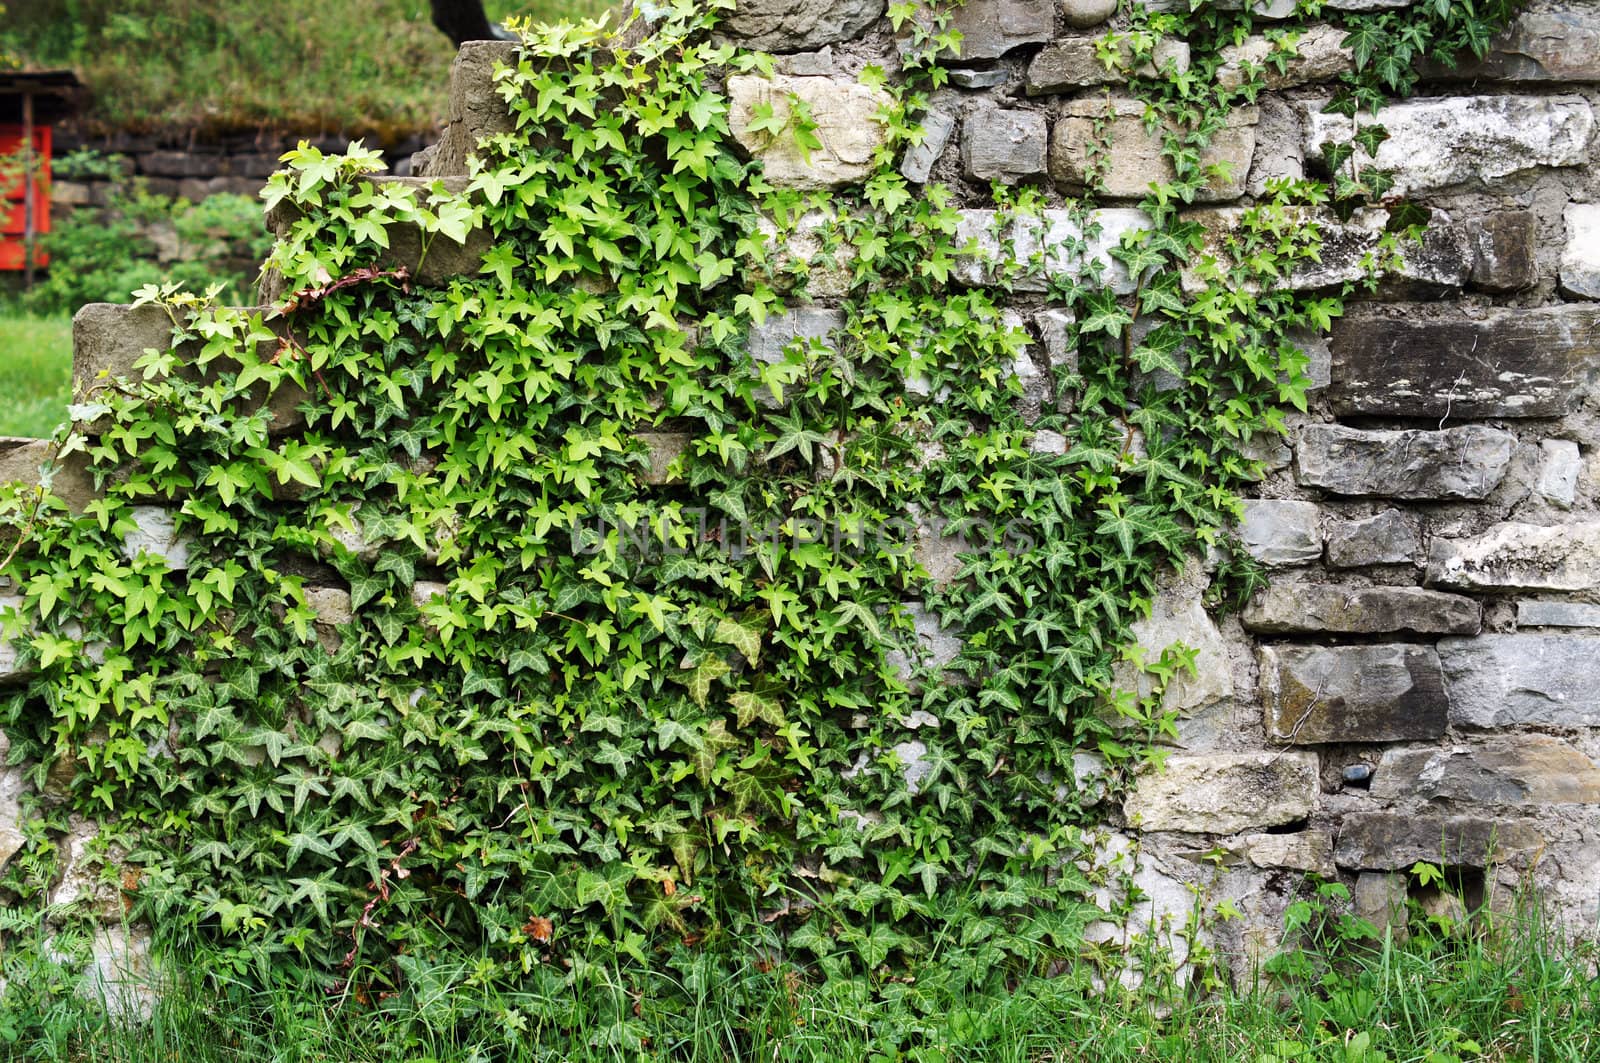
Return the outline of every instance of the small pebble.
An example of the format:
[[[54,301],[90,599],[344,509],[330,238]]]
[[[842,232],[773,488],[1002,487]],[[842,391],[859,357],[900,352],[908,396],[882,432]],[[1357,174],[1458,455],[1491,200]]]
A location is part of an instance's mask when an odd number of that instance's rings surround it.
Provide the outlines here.
[[[1364,784],[1370,780],[1372,773],[1372,768],[1368,765],[1361,763],[1347,765],[1343,770],[1343,779],[1345,783],[1353,785]]]

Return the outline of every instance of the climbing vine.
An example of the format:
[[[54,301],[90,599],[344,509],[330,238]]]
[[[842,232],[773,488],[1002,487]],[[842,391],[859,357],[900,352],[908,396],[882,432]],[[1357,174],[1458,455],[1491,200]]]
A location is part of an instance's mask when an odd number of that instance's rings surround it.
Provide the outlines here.
[[[168,288],[140,294],[171,317],[173,343],[82,399],[60,452],[86,456],[106,494],[76,517],[58,499],[15,484],[0,494],[17,609],[6,627],[37,677],[0,704],[0,723],[39,789],[29,860],[13,863],[0,887],[26,902],[40,896],[69,813],[101,819],[111,870],[139,916],[171,936],[199,935],[251,966],[372,1001],[400,989],[497,986],[532,992],[539,1022],[560,1024],[578,993],[617,1001],[619,1043],[638,1043],[681,1022],[672,993],[753,957],[803,976],[859,977],[886,994],[909,977],[979,988],[1080,955],[1102,869],[1088,858],[1103,801],[1175,733],[1162,691],[1194,658],[1182,645],[1128,667],[1124,649],[1166,570],[1215,548],[1219,599],[1249,594],[1261,576],[1227,539],[1238,488],[1260,472],[1248,448],[1280,431],[1308,384],[1294,329],[1326,329],[1342,301],[1276,283],[1320,248],[1305,211],[1357,192],[1307,179],[1274,182],[1208,259],[1203,229],[1181,212],[1210,179],[1202,148],[1261,83],[1218,89],[1219,50],[1250,29],[1246,12],[1137,12],[1127,48],[1106,52],[1136,71],[1163,35],[1191,42],[1193,65],[1132,78],[1173,166],[1141,206],[1150,221],[1104,251],[1092,194],[1068,204],[1063,236],[1038,191],[996,189],[995,256],[967,229],[950,188],[914,189],[895,168],[946,72],[947,22],[892,4],[889,19],[912,43],[902,69],[864,74],[893,98],[872,176],[832,195],[773,188],[736,148],[723,78],[772,66],[709,35],[715,13],[682,1],[649,25],[524,27],[522,59],[496,76],[516,130],[481,143],[464,189],[375,181],[376,154],[291,151],[265,196],[289,220],[268,264],[291,294],[274,313],[231,310]],[[817,268],[845,275],[845,328],[753,361],[746,337],[805,298]],[[400,233],[415,231],[427,256],[486,234],[480,270],[430,285],[391,260]],[[1018,290],[1059,311],[1072,361],[1032,364],[1034,339],[1005,308]],[[754,115],[755,132],[819,148],[811,116],[795,98]],[[126,548],[148,506],[170,509],[186,559]],[[1354,22],[1380,42],[1414,33],[1383,16]],[[959,543],[936,580],[917,542]],[[928,654],[917,635],[960,635],[959,652]],[[1048,376],[1048,401],[1023,402],[1027,370]],[[1426,31],[1479,39],[1446,11]],[[960,960],[923,964],[935,944],[954,939]],[[1365,105],[1376,83],[1358,71],[1348,97]],[[305,426],[280,432],[286,396]]]

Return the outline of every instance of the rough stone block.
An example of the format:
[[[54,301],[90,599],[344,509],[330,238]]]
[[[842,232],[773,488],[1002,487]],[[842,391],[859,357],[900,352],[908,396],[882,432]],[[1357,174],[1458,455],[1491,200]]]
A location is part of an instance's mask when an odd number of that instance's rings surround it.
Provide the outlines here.
[[[1028,95],[1037,96],[1101,84],[1122,84],[1128,81],[1128,71],[1132,66],[1132,49],[1125,42],[1120,45],[1120,62],[1109,68],[1099,57],[1097,36],[1079,36],[1058,39],[1037,54],[1028,67],[1026,89]],[[1187,71],[1190,63],[1190,48],[1185,42],[1163,39],[1155,44],[1151,58],[1132,70],[1139,77],[1153,77],[1170,67],[1180,73]]]
[[[1315,808],[1320,790],[1318,756],[1308,752],[1258,752],[1254,753],[1167,757],[1163,768],[1140,777],[1123,805],[1127,821],[1143,830],[1224,834],[1290,823],[1307,818]]]
[[[0,685],[16,682],[28,678],[33,672],[19,663],[19,655],[12,642],[12,638],[5,625],[5,617],[9,611],[21,609],[23,603],[20,598],[8,595],[0,595]],[[5,781],[8,777],[4,769],[0,769],[0,813],[4,808]],[[1,868],[10,854],[0,857]],[[3,816],[0,816],[0,828],[5,826]]]
[[[1486,55],[1480,60],[1466,52],[1455,67],[1433,62],[1421,64],[1423,77],[1434,80],[1453,80],[1519,82],[1600,82],[1600,9],[1585,0],[1561,0],[1533,5],[1520,13],[1493,41]]]
[[[832,335],[845,326],[845,316],[841,310],[816,306],[804,306],[770,318],[763,324],[752,329],[748,338],[748,346],[752,359],[761,366],[783,365],[786,360],[785,348],[797,341],[816,341],[828,344]],[[778,408],[781,404],[777,396],[770,388],[762,387],[756,391],[756,399],[766,408]]]
[[[1415,564],[1421,560],[1421,544],[1417,526],[1398,510],[1391,509],[1369,518],[1333,524],[1327,532],[1327,563],[1334,568],[1349,568],[1385,564]]]
[[[1318,560],[1322,553],[1322,540],[1319,528],[1319,509],[1314,502],[1290,500],[1245,500],[1239,530],[1240,539],[1252,556],[1266,564],[1277,566],[1303,564]]]
[[[1297,262],[1287,275],[1272,281],[1270,287],[1309,291],[1362,280],[1374,272],[1424,289],[1460,288],[1468,282],[1475,260],[1475,247],[1466,227],[1445,221],[1432,224],[1419,242],[1402,244],[1400,262],[1388,271],[1376,271],[1376,254],[1390,216],[1386,210],[1371,209],[1356,212],[1349,221],[1342,222],[1329,210],[1300,210],[1302,224],[1320,229],[1323,241],[1318,260]],[[1216,270],[1226,272],[1234,267],[1231,245],[1256,239],[1242,230],[1253,210],[1242,208],[1215,208],[1187,212],[1183,219],[1200,224],[1206,232],[1202,252],[1181,272],[1184,288],[1194,293],[1206,289]]]
[[[1343,868],[1407,871],[1418,862],[1481,868],[1492,862],[1511,861],[1536,853],[1545,843],[1533,826],[1519,821],[1469,817],[1418,816],[1387,813],[1352,813],[1343,818],[1335,851],[1335,862]]]
[[[1570,628],[1600,628],[1600,605],[1550,601],[1524,601],[1517,604],[1517,627],[1522,628],[1547,627]]]
[[[332,627],[350,623],[353,619],[352,597],[348,589],[333,587],[309,587],[305,589],[307,604],[317,615],[316,623],[320,626]]]
[[[917,664],[936,669],[948,665],[959,656],[963,644],[958,634],[942,626],[937,617],[919,602],[907,602],[902,605],[913,621],[913,634],[908,646],[887,651],[884,663],[903,679],[910,680]]]
[[[803,52],[855,38],[880,18],[885,10],[885,0],[825,0],[819,3],[795,3],[790,0],[742,0],[735,9],[724,16],[719,29],[749,49],[773,53]]]
[[[162,558],[170,570],[176,572],[186,571],[188,567],[192,540],[177,531],[176,513],[172,510],[153,506],[135,506],[130,513],[137,526],[124,535],[124,554],[131,561],[144,554]]]
[[[641,475],[641,482],[650,485],[664,485],[680,482],[682,477],[673,473],[671,464],[689,450],[694,438],[692,434],[665,432],[636,432],[633,436],[647,448],[648,467]]]
[[[763,162],[766,180],[775,185],[804,190],[832,189],[864,180],[870,174],[873,157],[888,137],[880,115],[893,104],[886,91],[843,78],[736,75],[728,79],[729,125],[740,145]],[[791,93],[808,104],[822,148],[811,151],[809,158],[791,136],[751,130],[756,106],[769,103],[780,118],[789,114]]]
[[[1420,500],[1482,500],[1499,484],[1510,463],[1515,438],[1509,433],[1476,425],[1437,431],[1415,430],[1359,430],[1331,424],[1313,424],[1302,427],[1296,449],[1296,475],[1299,483],[1341,495],[1389,497]]]
[[[1469,591],[1582,591],[1600,586],[1600,523],[1590,521],[1554,527],[1515,522],[1496,524],[1480,535],[1461,539],[1434,538],[1428,562],[1427,583],[1437,586]]]
[[[1052,135],[1049,165],[1052,179],[1069,191],[1081,191],[1091,182],[1091,168],[1098,164],[1105,195],[1115,198],[1143,198],[1153,183],[1171,181],[1176,176],[1170,161],[1163,153],[1162,131],[1149,131],[1143,123],[1144,103],[1126,97],[1108,101],[1092,99],[1070,100],[1064,104]],[[1260,115],[1254,107],[1236,109],[1202,154],[1201,165],[1225,167],[1226,175],[1215,178],[1198,192],[1196,199],[1207,202],[1236,199],[1243,193],[1255,150],[1255,127]],[[1096,158],[1094,146],[1108,135],[1115,146],[1108,156]],[[1105,128],[1097,133],[1096,126],[1103,122]]]
[[[1068,25],[1075,28],[1086,28],[1098,25],[1108,20],[1116,12],[1117,0],[1060,0],[1060,8]]]
[[[1574,204],[1567,205],[1565,211],[1566,239],[1560,263],[1560,280],[1562,289],[1569,294],[1588,299],[1600,299],[1600,204]]]
[[[1570,508],[1576,500],[1578,480],[1583,470],[1583,461],[1578,443],[1567,440],[1548,439],[1541,442],[1540,446],[1542,458],[1536,489],[1545,499],[1563,508]]]
[[[1002,238],[995,231],[996,211],[978,209],[962,210],[956,242],[975,244],[976,254],[962,254],[953,273],[956,281],[973,286],[989,285],[1023,267],[1031,268],[1031,274],[1015,277],[1014,290],[1027,293],[1045,292],[1048,281],[1072,281],[1098,273],[1102,285],[1119,294],[1132,294],[1138,285],[1123,263],[1110,256],[1110,249],[1119,246],[1123,235],[1151,229],[1153,223],[1147,214],[1136,209],[1114,208],[1091,211],[1088,230],[1079,225],[1068,210],[1045,210],[1036,218],[1019,219]]]
[[[1387,932],[1396,940],[1404,940],[1408,935],[1409,911],[1407,905],[1408,891],[1406,874],[1401,873],[1363,872],[1357,876],[1351,895],[1351,914],[1369,924],[1381,933]]]
[[[1492,738],[1447,748],[1393,749],[1385,751],[1372,782],[1371,793],[1379,798],[1460,804],[1465,807],[1600,803],[1600,770],[1591,759],[1563,739],[1536,734]]]
[[[1069,340],[1069,329],[1076,321],[1073,311],[1051,307],[1036,314],[1034,319],[1047,361],[1055,377],[1051,382],[1055,392],[1055,408],[1058,413],[1070,413],[1074,407],[1076,396],[1073,390],[1061,385],[1061,374],[1075,375],[1079,372],[1078,350]]]
[[[1180,672],[1167,684],[1163,707],[1189,713],[1231,698],[1234,690],[1226,643],[1201,602],[1208,579],[1198,566],[1192,563],[1182,571],[1168,578],[1157,594],[1148,617],[1137,621],[1130,627],[1135,640],[1134,651],[1145,662],[1155,662],[1167,648],[1177,644],[1195,651],[1195,675]],[[1136,690],[1142,698],[1152,691],[1150,677],[1126,662],[1119,664],[1114,676],[1117,687]]]
[[[954,116],[942,110],[931,110],[920,119],[924,134],[922,141],[907,149],[899,170],[906,179],[916,183],[924,183],[928,181],[933,168],[947,147],[955,129],[956,120]]]
[[[1357,148],[1357,165],[1374,165],[1394,172],[1396,196],[1459,186],[1486,188],[1512,174],[1543,167],[1583,165],[1595,119],[1588,103],[1580,97],[1463,96],[1411,100],[1382,107],[1376,116],[1362,116],[1363,124],[1381,124],[1391,133],[1374,158]],[[1323,112],[1321,100],[1306,104],[1304,151],[1308,161],[1322,160],[1324,143],[1349,143],[1354,125],[1348,117]]]
[[[415,170],[420,177],[461,176],[469,174],[468,157],[476,153],[480,139],[514,131],[515,123],[506,103],[497,90],[493,75],[497,63],[515,67],[520,47],[516,42],[472,41],[462,45],[451,67],[446,129],[437,146],[428,153],[424,164]]]
[[[1055,0],[968,0],[962,6],[941,9],[950,16],[948,28],[960,33],[961,39],[956,51],[941,56],[941,61],[961,63],[997,59],[1020,47],[1048,42],[1054,35],[1055,18],[1054,14]],[[926,28],[932,28],[926,7],[921,5],[913,21]]]
[[[812,210],[795,219],[793,227],[781,234],[775,221],[764,214],[757,219],[757,227],[767,240],[771,256],[765,269],[760,272],[760,278],[780,291],[788,292],[796,287],[800,277],[804,278],[806,295],[814,300],[843,299],[853,287],[854,248],[842,239],[834,239],[838,219],[830,211]]]
[[[1310,830],[1291,834],[1258,834],[1247,836],[1243,841],[1244,854],[1252,865],[1262,868],[1287,868],[1332,878],[1335,872],[1333,860],[1333,836],[1326,831]]]
[[[1481,729],[1523,726],[1570,728],[1600,725],[1600,637],[1560,634],[1518,633],[1480,636],[1473,639],[1443,639],[1438,646],[1449,696],[1451,720],[1456,726]]]
[[[1468,316],[1462,308],[1403,304],[1353,308],[1332,331],[1333,381],[1329,396],[1337,413],[1436,418],[1547,417],[1570,413],[1581,397],[1580,380],[1600,364],[1600,308],[1585,305],[1494,309]]]
[[[1476,634],[1482,627],[1482,608],[1474,599],[1411,587],[1351,587],[1279,581],[1255,596],[1241,615],[1246,630],[1278,634],[1324,633],[1343,634],[1411,633],[1418,634]]]
[[[1530,211],[1505,211],[1467,222],[1467,230],[1474,246],[1474,260],[1470,280],[1475,287],[1497,292],[1520,290],[1531,286],[1538,281],[1537,247],[1537,217]]]
[[[1222,88],[1237,89],[1247,81],[1247,65],[1259,68],[1265,89],[1272,91],[1335,79],[1353,67],[1353,54],[1342,46],[1346,31],[1324,24],[1306,26],[1295,43],[1291,54],[1274,58],[1274,45],[1265,35],[1253,35],[1240,44],[1224,46],[1219,54],[1223,61],[1217,72],[1218,83]]]
[[[1444,734],[1449,710],[1439,656],[1432,647],[1394,644],[1362,646],[1263,646],[1260,651],[1261,683],[1267,734],[1274,740],[1303,745],[1337,742],[1372,742],[1438,738]]]
[[[42,468],[49,462],[53,470],[49,475],[51,491],[64,502],[72,513],[80,516],[88,504],[102,496],[96,488],[84,454],[78,451],[64,459],[56,460],[56,445],[47,440],[28,440],[14,446],[0,446],[0,483],[19,482],[32,485],[43,483]]]
[[[142,372],[133,366],[150,349],[165,351],[172,349],[173,325],[165,310],[152,304],[136,308],[121,304],[93,303],[81,307],[73,317],[73,392],[78,402],[93,401],[95,394],[117,378],[142,379]],[[306,420],[298,407],[310,399],[305,391],[291,382],[283,382],[269,397],[263,384],[253,390],[267,410],[269,431],[282,434],[303,426]],[[261,317],[261,324],[275,334],[257,344],[257,356],[264,359],[274,356],[279,336],[288,326],[272,307],[248,308],[243,312]],[[178,348],[179,362],[178,374],[192,381],[206,379],[196,363],[204,346],[200,341],[189,341]],[[103,420],[83,426],[92,435],[104,430],[109,424]],[[219,370],[238,365],[230,359],[220,357],[210,364]]]
[[[984,106],[969,112],[964,122],[961,151],[963,169],[971,179],[987,182],[997,180],[1008,184],[1043,176],[1046,172],[1046,158],[1049,139],[1046,119],[1042,113]]]

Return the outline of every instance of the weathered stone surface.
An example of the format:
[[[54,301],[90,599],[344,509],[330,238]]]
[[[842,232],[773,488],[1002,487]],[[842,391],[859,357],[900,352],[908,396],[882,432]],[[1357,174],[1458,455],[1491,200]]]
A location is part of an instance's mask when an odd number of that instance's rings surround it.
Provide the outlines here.
[[[734,75],[728,79],[729,125],[740,145],[763,163],[766,180],[778,186],[807,190],[836,188],[863,180],[870,174],[873,156],[887,138],[880,114],[893,103],[886,91],[841,78]],[[791,94],[808,104],[822,147],[811,152],[808,158],[792,136],[751,130],[756,106],[769,103],[779,119],[789,116]]]
[[[914,632],[908,646],[885,652],[885,663],[903,679],[909,680],[918,664],[933,668],[940,668],[953,662],[960,654],[962,642],[958,634],[943,627],[936,616],[918,602],[907,602],[902,604],[913,623]]]
[[[1319,528],[1319,509],[1315,503],[1295,500],[1245,500],[1239,530],[1240,539],[1252,556],[1268,565],[1291,565],[1308,563],[1320,559],[1322,552],[1322,540]]]
[[[1123,235],[1151,229],[1153,222],[1144,212],[1126,207],[1090,211],[1090,229],[1095,235],[1087,236],[1068,210],[1043,210],[1039,216],[1016,220],[1002,241],[995,231],[996,211],[972,209],[962,211],[957,233],[957,243],[975,242],[977,254],[962,254],[953,273],[959,282],[975,286],[994,284],[1000,276],[1014,276],[1013,289],[1028,293],[1044,292],[1048,280],[1067,281],[1084,278],[1098,269],[1101,284],[1119,294],[1132,294],[1138,285],[1123,263],[1110,256],[1110,249],[1119,246]],[[1027,267],[1031,272],[1018,274]]]
[[[27,678],[30,672],[19,664],[17,652],[13,645],[12,636],[22,637],[22,632],[9,632],[4,622],[9,610],[21,610],[23,602],[19,597],[8,595],[0,595],[0,684],[11,682]],[[3,769],[0,769],[0,780],[4,780]],[[1,867],[5,860],[0,860]]]
[[[1417,527],[1398,510],[1391,509],[1369,518],[1333,524],[1327,532],[1327,562],[1331,567],[1349,568],[1383,564],[1417,563],[1421,558],[1421,544]]]
[[[1001,109],[996,107],[984,106],[969,112],[963,124],[961,152],[963,169],[970,178],[985,182],[997,180],[1010,184],[1045,175],[1048,144],[1048,129],[1045,116],[1037,112]]]
[[[1400,260],[1386,269],[1378,269],[1378,250],[1390,213],[1379,209],[1360,210],[1343,223],[1329,210],[1298,210],[1302,224],[1318,228],[1323,240],[1317,261],[1301,260],[1285,276],[1271,281],[1269,287],[1308,290],[1339,286],[1375,275],[1409,282],[1411,286],[1431,289],[1464,287],[1475,262],[1475,248],[1467,227],[1440,220],[1430,225],[1420,242],[1402,243]],[[1235,266],[1229,244],[1255,239],[1242,231],[1253,210],[1242,208],[1216,208],[1186,212],[1183,220],[1197,222],[1206,232],[1202,251],[1181,272],[1184,289],[1195,292],[1206,289],[1220,270],[1224,274]]]
[[[89,471],[86,455],[79,451],[61,460],[55,460],[56,446],[48,440],[25,441],[22,445],[0,449],[0,483],[20,482],[27,484],[40,484],[44,480],[40,470],[49,462],[54,469],[49,475],[51,491],[64,502],[73,514],[81,514],[88,504],[101,496],[95,488],[93,477]]]
[[[1408,934],[1407,877],[1401,873],[1363,872],[1357,876],[1351,896],[1351,914],[1369,924],[1381,933],[1386,931],[1397,940],[1404,940]]]
[[[1590,299],[1600,299],[1600,204],[1570,204],[1565,208],[1566,239],[1560,265],[1561,289],[1572,295]]]
[[[173,325],[165,310],[152,304],[139,307],[93,302],[80,308],[73,317],[73,391],[78,402],[92,402],[98,392],[119,378],[142,380],[143,372],[133,367],[150,348],[163,352],[172,348]],[[283,382],[269,397],[263,384],[254,391],[269,412],[268,430],[276,434],[302,427],[305,419],[297,407],[310,398],[304,390],[290,382]],[[206,379],[196,364],[204,345],[191,340],[178,348],[179,364],[177,374],[191,381]],[[247,308],[246,313],[260,315],[264,326],[275,331],[287,328],[271,307]],[[257,355],[265,359],[275,355],[277,335],[257,345]],[[84,430],[95,435],[109,424],[102,420],[84,425]],[[218,369],[237,364],[224,357],[213,363]],[[481,263],[481,254],[471,267],[474,273]]]
[[[1243,839],[1244,854],[1251,864],[1263,868],[1288,868],[1331,877],[1334,873],[1332,835],[1319,829],[1290,834],[1254,834]]]
[[[815,3],[795,3],[791,0],[740,0],[735,9],[725,15],[719,29],[751,49],[774,53],[801,52],[852,39],[881,17],[885,8],[885,0],[825,0]]]
[[[1279,70],[1272,41],[1262,35],[1253,35],[1240,44],[1226,46],[1219,52],[1223,61],[1217,72],[1218,83],[1224,88],[1237,89],[1247,81],[1247,66],[1259,67],[1265,88],[1271,91],[1334,79],[1353,66],[1353,53],[1341,46],[1346,32],[1325,24],[1306,26]]]
[[[1439,655],[1431,647],[1395,644],[1339,647],[1279,645],[1260,648],[1261,684],[1267,734],[1273,739],[1302,745],[1335,742],[1368,742],[1439,738],[1444,734],[1449,708],[1445,693]]]
[[[1061,0],[1060,8],[1067,24],[1075,28],[1085,28],[1095,26],[1108,20],[1116,11],[1117,0]]]
[[[1480,535],[1461,539],[1434,538],[1428,561],[1427,582],[1433,585],[1462,590],[1489,591],[1580,591],[1600,586],[1600,523],[1586,522],[1551,527],[1515,522],[1496,524]]]
[[[945,150],[954,132],[956,121],[954,116],[944,111],[935,109],[928,112],[921,120],[924,133],[922,140],[908,149],[902,160],[900,171],[907,179],[916,183],[927,183],[934,166]]]
[[[1026,91],[1029,96],[1045,95],[1091,85],[1127,83],[1129,70],[1141,77],[1154,76],[1169,68],[1181,73],[1189,69],[1191,49],[1183,42],[1164,38],[1155,44],[1150,59],[1134,68],[1131,45],[1121,42],[1118,62],[1109,68],[1099,57],[1096,35],[1061,38],[1040,51],[1030,63],[1027,73]]]
[[[1582,165],[1595,118],[1587,102],[1580,97],[1462,96],[1412,100],[1383,107],[1376,116],[1362,116],[1362,124],[1382,124],[1391,136],[1380,146],[1374,163],[1395,175],[1395,196],[1456,186],[1485,187],[1509,175],[1536,168]],[[1306,104],[1304,149],[1308,160],[1321,160],[1324,143],[1349,143],[1354,126],[1350,118],[1323,112],[1321,100]],[[1375,160],[1357,147],[1357,165],[1373,165]]]
[[[1583,462],[1578,444],[1568,440],[1546,439],[1540,445],[1542,459],[1536,491],[1547,500],[1563,508],[1570,508],[1576,500],[1578,480],[1583,470]]]
[[[1408,632],[1418,634],[1476,634],[1482,627],[1482,608],[1474,599],[1411,587],[1350,587],[1308,583],[1277,581],[1255,596],[1242,614],[1243,625],[1250,631],[1280,634],[1313,633],[1362,634]]]
[[[780,231],[776,221],[764,214],[757,219],[757,227],[768,242],[770,257],[768,267],[758,272],[762,279],[780,291],[791,292],[804,277],[806,295],[814,300],[843,299],[853,287],[854,248],[841,238],[837,238],[838,219],[830,210],[812,210],[800,215],[790,228]]]
[[[130,560],[135,560],[142,554],[161,557],[171,571],[187,571],[192,540],[177,531],[175,511],[152,506],[136,506],[130,512],[137,526],[124,535],[124,554]]]
[[[1424,63],[1421,68],[1424,78],[1443,80],[1527,82],[1600,82],[1600,9],[1582,0],[1554,0],[1523,11],[1493,41],[1487,54],[1480,60],[1466,52],[1454,68],[1441,63]]]
[[[955,53],[945,53],[940,60],[954,62],[968,62],[996,59],[1022,46],[1047,43],[1054,34],[1054,0],[968,0],[962,6],[941,10],[950,16],[948,28],[960,32],[961,40]],[[921,7],[915,21],[926,27],[931,26],[925,7]]]
[[[1474,261],[1470,279],[1474,286],[1491,291],[1514,291],[1532,286],[1538,279],[1537,250],[1537,217],[1530,211],[1504,211],[1468,221],[1467,230],[1474,246]]]
[[[656,432],[636,432],[633,436],[647,447],[648,467],[641,475],[641,482],[651,485],[663,485],[679,482],[682,477],[672,472],[673,462],[686,453],[692,444],[694,437],[688,433]]]
[[[1517,627],[1600,628],[1600,605],[1565,602],[1543,601],[1524,601],[1517,604]]]
[[[1417,816],[1385,813],[1355,813],[1344,816],[1335,852],[1335,863],[1344,868],[1407,871],[1418,862],[1482,868],[1490,861],[1514,860],[1538,851],[1544,842],[1533,826],[1518,821],[1468,817]]]
[[[1337,413],[1438,418],[1527,417],[1559,416],[1572,411],[1581,396],[1580,379],[1600,364],[1600,308],[1586,305],[1494,309],[1468,316],[1461,308],[1402,304],[1356,307],[1334,325],[1331,344],[1334,361],[1330,398]]]
[[[997,87],[1006,84],[1010,76],[1008,69],[1004,65],[983,69],[968,69],[956,68],[949,72],[950,84],[958,88],[971,89],[984,89]]]
[[[1560,634],[1517,633],[1442,640],[1438,646],[1450,702],[1451,721],[1458,726],[1485,729],[1515,726],[1582,727],[1600,725],[1600,637]]]
[[[752,358],[760,366],[778,366],[787,362],[786,349],[797,340],[803,344],[815,341],[827,344],[831,335],[844,327],[845,319],[843,311],[819,306],[804,306],[770,318],[763,324],[752,328],[748,338],[748,348]],[[756,398],[764,406],[775,409],[781,405],[777,394],[768,386],[756,390]]]
[[[1069,339],[1069,329],[1076,319],[1073,311],[1050,307],[1036,314],[1034,320],[1046,358],[1055,378],[1051,381],[1055,396],[1055,408],[1058,413],[1070,413],[1075,406],[1076,394],[1074,390],[1061,384],[1062,374],[1075,375],[1079,372],[1078,349]]]
[[[1170,161],[1163,153],[1162,131],[1149,131],[1143,123],[1144,103],[1124,97],[1108,101],[1093,99],[1070,100],[1064,104],[1052,135],[1049,165],[1052,179],[1069,191],[1083,190],[1090,179],[1091,165],[1098,162],[1105,195],[1116,198],[1140,198],[1147,194],[1152,183],[1171,181],[1176,176]],[[1232,200],[1243,194],[1255,148],[1255,127],[1260,113],[1253,107],[1237,108],[1200,157],[1203,166],[1221,166],[1227,171],[1199,190],[1196,199],[1205,201]],[[1108,156],[1094,159],[1094,146],[1107,136],[1116,147]],[[1096,126],[1103,122],[1105,127],[1097,133]]]
[[[352,597],[348,589],[334,587],[309,587],[305,589],[306,603],[316,614],[316,624],[331,627],[350,623],[353,619]]]
[[[1175,831],[1222,834],[1289,823],[1309,817],[1319,794],[1317,755],[1306,752],[1260,752],[1254,753],[1167,757],[1163,769],[1140,776],[1123,806],[1129,824],[1146,831]]]
[[[1446,748],[1390,749],[1384,753],[1370,789],[1374,797],[1463,804],[1468,807],[1600,803],[1600,767],[1563,739],[1535,734],[1492,738]]]
[[[23,768],[19,767],[0,767],[0,870],[4,869],[13,856],[26,844],[26,836],[23,832],[23,819],[22,798],[28,789]],[[0,734],[0,763],[9,751],[9,741]],[[3,663],[0,663],[0,674],[3,674]]]
[[[112,925],[95,928],[90,945],[90,962],[76,988],[78,995],[90,1003],[104,1004],[109,1015],[122,1023],[146,1023],[153,1015],[164,986],[163,980],[153,958],[151,932],[143,926]]]
[[[1195,651],[1195,675],[1180,672],[1168,684],[1163,702],[1164,707],[1188,713],[1230,698],[1234,690],[1231,667],[1221,634],[1201,603],[1208,579],[1200,567],[1193,562],[1183,570],[1167,578],[1152,604],[1151,615],[1134,623],[1131,630],[1135,639],[1134,650],[1144,662],[1156,662],[1165,650],[1176,644]],[[1150,677],[1124,661],[1116,669],[1115,682],[1119,688],[1136,690],[1142,698],[1152,691]]]
[[[1359,430],[1331,424],[1313,424],[1302,427],[1296,449],[1296,473],[1299,483],[1343,495],[1391,497],[1422,500],[1483,499],[1497,486],[1508,468],[1516,439],[1509,433],[1476,425],[1437,431],[1413,430]]]
[[[469,173],[467,158],[476,153],[479,141],[485,137],[515,131],[514,119],[504,99],[499,95],[493,76],[496,63],[515,67],[520,45],[514,42],[472,41],[462,45],[451,67],[447,125],[438,145],[414,162],[414,172],[419,176],[460,176]]]

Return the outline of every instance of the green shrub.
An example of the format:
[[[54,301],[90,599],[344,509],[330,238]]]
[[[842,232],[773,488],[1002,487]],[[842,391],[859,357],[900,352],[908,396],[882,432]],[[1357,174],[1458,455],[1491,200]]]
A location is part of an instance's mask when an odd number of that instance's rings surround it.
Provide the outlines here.
[[[24,309],[40,314],[71,313],[87,302],[126,302],[136,290],[147,285],[174,283],[200,291],[221,283],[220,300],[237,304],[254,303],[252,291],[259,262],[271,248],[271,237],[265,232],[259,201],[236,194],[214,195],[197,204],[152,193],[136,179],[117,186],[103,209],[81,208],[60,214],[43,245],[51,256],[49,268],[20,301]]]

